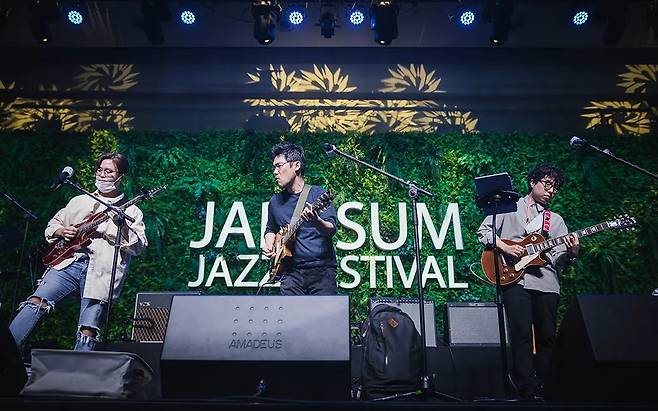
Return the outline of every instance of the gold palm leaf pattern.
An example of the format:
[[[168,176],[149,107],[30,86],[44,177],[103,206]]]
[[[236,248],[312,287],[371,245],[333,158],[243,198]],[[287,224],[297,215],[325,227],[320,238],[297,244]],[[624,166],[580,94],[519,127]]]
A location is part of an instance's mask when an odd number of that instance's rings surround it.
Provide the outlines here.
[[[7,117],[2,124],[3,128],[14,129],[27,129],[31,130],[39,128],[55,128],[65,131],[75,129],[78,122],[78,114],[69,107],[79,102],[71,99],[33,99],[17,98],[14,102],[15,104],[13,108],[7,112]],[[38,90],[43,91],[58,91],[57,85],[51,85],[49,88],[39,84]]]
[[[590,105],[583,108],[587,111],[580,116],[589,120],[585,129],[595,129],[601,127],[609,127],[618,135],[643,135],[652,133],[652,121],[646,109],[650,109],[655,118],[658,114],[658,107],[651,105],[648,101],[644,101],[635,103],[630,101],[590,101]],[[625,94],[645,94],[648,88],[656,87],[657,81],[658,65],[625,65],[627,71],[617,75],[623,80],[615,85],[624,88]]]
[[[629,94],[638,92],[641,93],[646,93],[647,87],[651,82],[655,86],[657,81],[658,65],[648,65],[626,65],[628,72],[619,74],[619,76],[623,81],[617,84],[619,86],[625,88],[625,93]]]
[[[342,133],[357,132],[371,133],[376,129],[401,132],[416,131],[435,131],[438,126],[450,125],[457,128],[463,133],[476,131],[477,119],[473,117],[471,112],[463,113],[456,109],[450,110],[432,100],[406,100],[356,99],[342,98],[340,99],[246,99],[242,101],[253,107],[260,107],[263,115],[284,117],[288,123],[291,131],[330,131]],[[322,66],[314,65],[310,70],[288,71],[282,66],[276,67],[269,65],[270,81],[273,89],[282,92],[302,93],[312,91],[318,92],[347,93],[355,91],[358,87],[350,84],[348,74],[342,73],[341,68],[333,70],[327,65]],[[386,92],[400,92],[413,88],[415,92],[432,93],[444,93],[438,89],[441,79],[435,76],[436,71],[428,72],[423,65],[406,67],[399,64],[395,70],[389,69],[392,77],[383,80],[385,87],[379,91]],[[260,84],[263,80],[263,74],[266,70],[257,67],[255,73],[247,73],[248,80],[245,84]]]
[[[0,113],[5,113],[11,110],[15,103],[15,100],[13,100],[8,102],[0,101]],[[5,85],[0,79],[0,90],[11,90],[15,89],[15,82],[12,82]]]
[[[601,126],[612,127],[615,133],[619,135],[631,134],[634,135],[641,135],[651,133],[651,123],[647,112],[643,111],[638,111],[641,107],[642,103],[634,103],[626,101],[591,101],[589,106],[584,108],[591,111],[580,116],[590,119],[585,129],[594,129]]]
[[[392,76],[381,81],[386,85],[379,91],[386,92],[402,92],[412,88],[420,92],[435,93],[444,93],[445,91],[438,89],[441,79],[439,78],[434,78],[435,70],[428,74],[423,64],[419,65],[417,69],[413,63],[408,67],[398,64],[395,70],[389,68],[388,71]]]
[[[105,91],[109,90],[116,91],[125,91],[138,83],[134,80],[140,73],[133,73],[133,64],[93,64],[80,66],[84,72],[74,77],[76,85],[72,88],[76,90],[93,91]]]
[[[93,126],[100,124],[114,124],[120,130],[131,130],[130,123],[134,118],[129,116],[127,110],[118,108],[122,106],[122,103],[114,104],[108,100],[104,100],[102,101],[95,101],[95,105],[100,108],[96,110],[92,109],[81,111],[79,114],[79,120],[76,129],[78,131],[87,131],[91,130]]]

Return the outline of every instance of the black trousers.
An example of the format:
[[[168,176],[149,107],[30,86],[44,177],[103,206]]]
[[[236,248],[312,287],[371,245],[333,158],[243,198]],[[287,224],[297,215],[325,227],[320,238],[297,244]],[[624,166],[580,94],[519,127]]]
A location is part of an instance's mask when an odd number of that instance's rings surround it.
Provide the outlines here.
[[[517,284],[503,289],[503,297],[508,320],[513,362],[512,377],[522,397],[529,397],[535,394],[539,386],[544,382],[547,375],[551,356],[556,337],[556,322],[559,299],[559,294],[524,289],[522,285]],[[536,353],[533,363],[532,329],[534,323]]]
[[[281,279],[281,287],[280,289],[281,295],[337,295],[336,274],[336,267],[323,266],[323,267],[310,268],[304,269],[296,268],[288,272],[284,273]]]

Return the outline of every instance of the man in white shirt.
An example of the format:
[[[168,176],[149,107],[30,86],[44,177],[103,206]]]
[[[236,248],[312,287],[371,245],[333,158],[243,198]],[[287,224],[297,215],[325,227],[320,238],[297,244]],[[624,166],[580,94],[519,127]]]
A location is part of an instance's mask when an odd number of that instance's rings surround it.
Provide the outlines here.
[[[541,389],[546,376],[552,351],[555,341],[557,315],[560,291],[559,276],[578,255],[580,247],[578,237],[573,234],[565,238],[565,244],[549,250],[544,254],[548,263],[544,266],[531,266],[526,269],[523,278],[516,283],[504,287],[503,296],[509,327],[513,361],[512,375],[520,397],[531,398],[542,395]],[[529,171],[527,176],[528,194],[517,201],[517,211],[503,214],[497,217],[496,224],[497,246],[503,254],[516,258],[522,256],[525,250],[523,246],[503,243],[500,238],[518,241],[530,233],[540,231],[548,239],[564,236],[568,234],[568,229],[562,217],[558,213],[548,211],[548,203],[561,187],[565,178],[563,171],[549,164],[541,164]],[[487,216],[477,231],[478,240],[485,246],[491,246],[493,242],[492,217]],[[533,326],[535,339],[536,355],[533,355]]]
[[[47,269],[36,291],[25,301],[20,304],[17,314],[10,325],[10,330],[18,346],[22,347],[29,335],[44,315],[54,310],[56,305],[67,296],[76,295],[80,297],[81,307],[76,336],[75,350],[90,351],[94,349],[99,336],[99,327],[108,298],[117,227],[112,217],[98,226],[89,245],[77,251],[74,255]],[[106,207],[87,195],[79,195],[74,198],[50,220],[45,230],[45,239],[51,244],[62,238],[70,241],[78,235],[77,225],[93,215],[104,211]],[[126,221],[121,234],[121,244],[115,279],[113,286],[113,300],[119,296],[131,258],[140,254],[147,245],[142,211],[132,204],[124,210],[127,215],[133,218],[134,222]],[[98,160],[96,170],[96,195],[102,197],[106,203],[120,205],[126,202],[125,196],[120,190],[121,183],[128,170],[128,160],[120,153],[110,153],[104,155]]]

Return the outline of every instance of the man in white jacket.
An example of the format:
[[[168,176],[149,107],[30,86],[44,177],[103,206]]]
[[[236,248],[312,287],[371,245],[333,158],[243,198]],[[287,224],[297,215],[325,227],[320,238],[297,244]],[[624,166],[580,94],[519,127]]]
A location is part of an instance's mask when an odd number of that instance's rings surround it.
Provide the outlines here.
[[[44,315],[52,312],[57,304],[66,297],[75,295],[79,297],[81,305],[76,337],[75,349],[81,351],[89,351],[93,350],[99,337],[99,327],[108,298],[117,227],[111,218],[98,226],[92,237],[91,243],[60,263],[47,269],[36,291],[25,301],[19,305],[18,313],[10,325],[10,330],[18,346],[22,347],[28,337]],[[77,236],[78,230],[75,226],[93,215],[104,211],[106,207],[87,195],[79,195],[74,198],[50,220],[45,230],[45,238],[50,244],[62,238],[70,240]],[[113,287],[113,300],[118,297],[122,288],[131,258],[140,254],[147,245],[142,211],[134,205],[130,205],[125,211],[135,222],[126,221],[121,234],[121,243],[116,275]],[[102,197],[105,202],[119,205],[125,203],[125,196],[120,190],[121,182],[128,170],[128,160],[119,153],[104,154],[98,161],[96,169],[96,195]]]

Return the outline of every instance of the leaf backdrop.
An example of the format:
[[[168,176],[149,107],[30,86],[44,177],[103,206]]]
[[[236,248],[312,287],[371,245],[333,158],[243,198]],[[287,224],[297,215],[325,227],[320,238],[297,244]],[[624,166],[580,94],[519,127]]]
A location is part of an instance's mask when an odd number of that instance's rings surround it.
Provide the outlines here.
[[[552,209],[562,215],[572,231],[628,212],[641,222],[637,231],[609,232],[583,239],[580,260],[562,276],[561,316],[574,295],[581,293],[649,293],[658,286],[657,183],[623,165],[597,155],[570,149],[569,136],[514,134],[398,134],[352,135],[300,133],[285,136],[226,130],[211,130],[202,132],[134,131],[113,134],[103,130],[84,134],[53,132],[1,132],[0,186],[41,217],[28,232],[28,259],[17,277],[13,275],[19,257],[18,246],[0,248],[0,287],[3,316],[8,317],[17,278],[19,302],[31,293],[29,270],[38,278],[42,270],[37,266],[43,230],[49,218],[75,194],[69,186],[51,193],[46,187],[63,166],[72,165],[83,186],[92,189],[95,158],[104,151],[119,150],[128,156],[132,171],[123,188],[131,196],[140,189],[166,184],[169,189],[152,201],[142,203],[150,246],[143,255],[133,260],[124,291],[114,309],[111,338],[129,335],[135,293],[142,291],[188,290],[187,283],[197,278],[199,254],[205,255],[207,272],[214,258],[222,254],[232,272],[244,266],[237,255],[258,253],[237,236],[230,236],[224,248],[214,248],[218,235],[234,202],[242,200],[255,241],[259,239],[261,205],[277,190],[271,174],[270,147],[284,138],[306,147],[307,181],[327,187],[335,193],[337,206],[351,200],[364,203],[364,209],[348,216],[367,230],[367,242],[357,251],[338,251],[339,259],[346,254],[400,256],[407,270],[413,258],[411,221],[407,240],[400,249],[387,253],[374,246],[370,232],[370,203],[378,202],[382,237],[390,243],[399,237],[398,202],[408,202],[407,192],[395,183],[338,157],[326,158],[321,144],[327,141],[352,154],[405,179],[415,181],[436,195],[431,199],[423,198],[438,230],[449,203],[458,203],[465,249],[456,251],[451,227],[442,249],[434,250],[426,231],[421,261],[434,254],[445,278],[445,256],[453,256],[456,281],[469,283],[466,289],[442,289],[436,281],[427,282],[426,297],[435,301],[439,333],[442,329],[445,302],[493,301],[494,289],[471,274],[471,269],[480,275],[479,260],[481,249],[474,234],[483,217],[475,205],[474,176],[509,171],[517,190],[526,194],[525,174],[530,167],[545,160],[566,169],[568,181],[552,203]],[[658,140],[654,137],[609,137],[591,138],[591,142],[654,172],[658,162]],[[396,277],[393,290],[387,288],[383,272],[378,271],[377,288],[368,286],[368,264],[354,265],[363,278],[358,288],[338,290],[351,296],[351,321],[361,321],[367,313],[367,299],[371,296],[415,296],[415,285],[407,290]],[[73,347],[78,307],[71,303],[58,305],[33,336],[33,340],[54,339],[63,347]],[[210,245],[201,249],[190,249],[189,242],[203,237],[207,201],[215,201],[214,233]],[[10,203],[2,200],[0,225],[20,233],[24,224],[20,214]],[[227,288],[222,281],[215,281],[211,288],[199,287],[208,294],[255,294],[255,288]],[[337,239],[354,242],[355,232],[339,225]],[[266,268],[264,262],[253,269],[252,280],[259,280]],[[339,269],[339,282],[352,280]],[[265,289],[274,294],[278,289]]]

